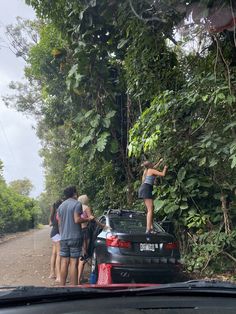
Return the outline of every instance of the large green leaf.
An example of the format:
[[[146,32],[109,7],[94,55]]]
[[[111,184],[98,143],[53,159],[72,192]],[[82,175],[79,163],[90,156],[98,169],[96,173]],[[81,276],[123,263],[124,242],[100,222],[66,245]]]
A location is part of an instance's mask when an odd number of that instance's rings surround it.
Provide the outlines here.
[[[170,203],[164,207],[164,212],[167,214],[173,213],[179,209],[179,205],[177,205],[174,203]]]
[[[118,44],[117,48],[120,49],[122,48],[127,44],[128,40],[129,39],[123,39],[125,38],[121,39],[121,40]]]
[[[193,188],[197,185],[199,184],[199,180],[196,178],[192,178],[188,179],[185,183],[185,187],[188,188],[192,189]]]
[[[202,157],[204,158],[201,158],[199,162],[199,166],[202,166],[206,164],[206,157]]]
[[[110,149],[111,153],[116,154],[119,150],[119,144],[117,140],[113,139],[112,139],[110,143]]]
[[[183,209],[188,209],[189,206],[187,202],[183,202],[182,204],[181,202],[180,209],[185,210]]]
[[[186,173],[186,171],[184,167],[182,167],[178,172],[178,173],[177,177],[180,182],[182,182],[185,177]]]
[[[160,211],[158,210],[162,209],[165,204],[165,202],[166,201],[162,200],[155,199],[154,201],[154,205],[155,211]]]
[[[108,140],[109,134],[108,132],[103,132],[100,136],[97,141],[96,148],[99,152],[105,151],[104,150],[105,148]]]
[[[101,118],[99,114],[98,114],[93,118],[91,119],[90,124],[93,128],[95,128],[99,126],[99,123]]]
[[[217,165],[218,164],[218,160],[214,158],[213,158],[210,160],[209,167],[213,167]]]
[[[232,169],[236,167],[236,155],[231,157],[232,161],[231,166]]]
[[[105,128],[109,128],[111,124],[111,118],[115,116],[116,112],[115,110],[112,110],[108,112],[105,117],[102,121],[103,125]]]
[[[87,135],[89,136],[85,136],[82,140],[79,146],[80,147],[82,148],[83,147],[89,143],[93,138],[91,135]]]

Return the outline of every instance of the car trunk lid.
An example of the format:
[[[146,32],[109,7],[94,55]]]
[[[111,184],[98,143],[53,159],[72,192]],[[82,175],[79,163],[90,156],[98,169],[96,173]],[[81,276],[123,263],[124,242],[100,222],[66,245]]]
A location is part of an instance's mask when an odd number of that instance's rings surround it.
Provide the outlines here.
[[[135,256],[158,257],[173,257],[178,247],[177,243],[172,235],[160,232],[156,234],[134,233],[124,234],[126,233],[117,233],[109,237],[106,244],[113,246],[119,247],[120,253],[127,256],[130,255]],[[109,239],[113,239],[113,244],[110,240],[110,244]]]

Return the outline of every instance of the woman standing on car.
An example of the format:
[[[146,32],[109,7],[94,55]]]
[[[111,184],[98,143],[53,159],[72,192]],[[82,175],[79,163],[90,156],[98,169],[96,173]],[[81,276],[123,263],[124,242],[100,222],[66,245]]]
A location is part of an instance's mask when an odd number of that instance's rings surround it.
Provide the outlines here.
[[[60,282],[60,242],[61,238],[59,233],[59,229],[57,217],[57,210],[61,203],[63,203],[59,200],[53,204],[51,211],[50,219],[49,224],[52,227],[50,235],[52,242],[52,251],[50,263],[51,266],[49,278],[54,279],[57,281],[55,282]]]
[[[161,160],[156,164],[154,164],[148,161],[145,161],[142,165],[144,168],[142,179],[142,184],[139,189],[138,193],[138,197],[144,200],[144,203],[146,207],[147,212],[146,229],[146,233],[155,233],[153,230],[153,214],[154,210],[153,197],[152,193],[153,191],[153,187],[156,177],[161,176],[159,177],[163,177],[166,175],[167,167],[166,165],[164,166],[163,171],[159,171],[155,169],[155,168],[159,166],[163,159],[159,159]]]

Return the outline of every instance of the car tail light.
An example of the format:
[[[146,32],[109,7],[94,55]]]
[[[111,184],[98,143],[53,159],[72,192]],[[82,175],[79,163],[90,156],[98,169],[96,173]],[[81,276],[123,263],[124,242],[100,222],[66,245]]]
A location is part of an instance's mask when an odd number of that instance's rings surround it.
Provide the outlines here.
[[[170,242],[168,243],[164,243],[164,249],[169,250],[177,249],[178,247],[178,242]]]
[[[131,248],[131,242],[129,241],[125,241],[120,239],[116,236],[111,236],[106,239],[106,246],[116,247],[123,248]]]

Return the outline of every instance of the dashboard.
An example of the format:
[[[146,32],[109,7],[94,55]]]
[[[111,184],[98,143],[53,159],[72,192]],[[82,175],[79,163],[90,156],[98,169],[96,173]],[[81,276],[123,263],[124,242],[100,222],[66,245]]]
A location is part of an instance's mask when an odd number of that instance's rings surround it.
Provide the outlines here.
[[[128,296],[101,298],[91,298],[89,296],[85,299],[81,299],[65,301],[65,298],[62,302],[60,299],[54,300],[45,300],[16,304],[5,304],[4,306],[0,305],[0,314],[41,314],[45,313],[49,314],[54,313],[58,314],[63,313],[74,314],[78,313],[85,314],[136,314],[151,314],[160,313],[167,314],[171,313],[186,314],[184,313],[219,314],[236,313],[236,298],[233,296],[203,296],[199,295],[193,296],[186,296],[182,295],[170,296],[166,295],[162,296]]]

